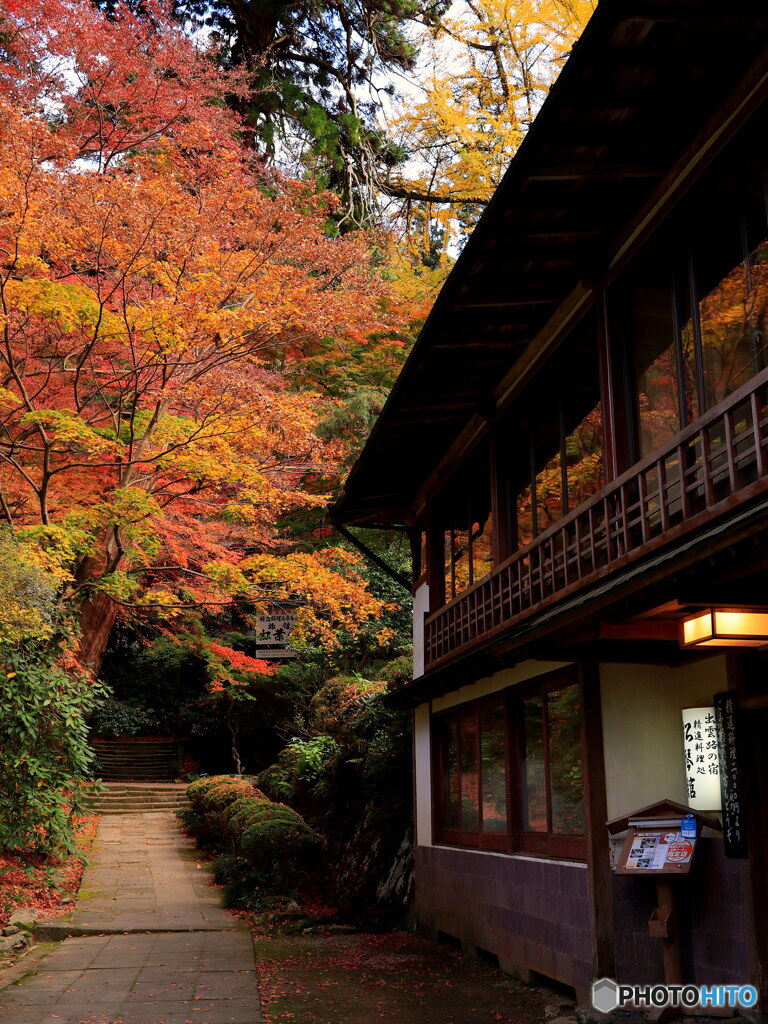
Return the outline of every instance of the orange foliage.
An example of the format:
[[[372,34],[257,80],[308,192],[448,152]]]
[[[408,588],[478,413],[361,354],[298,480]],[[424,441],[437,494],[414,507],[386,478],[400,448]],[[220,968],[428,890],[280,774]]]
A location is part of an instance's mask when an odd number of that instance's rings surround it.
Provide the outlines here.
[[[0,510],[6,521],[37,539],[71,574],[78,596],[99,589],[124,607],[179,608],[246,597],[252,602],[274,597],[275,580],[289,580],[309,604],[300,623],[330,641],[337,621],[350,628],[377,610],[347,557],[329,565],[304,554],[289,564],[275,521],[295,508],[323,504],[322,483],[340,462],[341,446],[314,432],[326,401],[306,379],[300,392],[291,387],[297,362],[329,348],[394,346],[407,313],[377,269],[383,239],[359,232],[332,239],[324,229],[335,200],[304,183],[267,175],[241,141],[242,127],[221,100],[243,84],[220,70],[156,9],[154,27],[124,13],[108,22],[85,0],[44,0],[40,4],[5,6],[6,55],[0,71]]]

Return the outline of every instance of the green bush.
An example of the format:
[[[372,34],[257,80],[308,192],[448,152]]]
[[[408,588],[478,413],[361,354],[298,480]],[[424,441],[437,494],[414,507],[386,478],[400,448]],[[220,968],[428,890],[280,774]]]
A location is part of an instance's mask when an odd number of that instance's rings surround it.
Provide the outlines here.
[[[312,857],[322,844],[321,838],[309,828],[298,813],[286,805],[272,802],[260,791],[241,778],[226,776],[195,781],[186,790],[193,806],[180,815],[180,819],[197,838],[199,843],[221,851],[226,848],[227,854],[218,858],[215,868],[216,881],[233,889],[227,898],[242,906],[259,887],[281,892],[309,866]]]
[[[223,837],[226,841],[228,848],[233,852],[237,849],[242,832],[252,823],[260,819],[258,809],[270,802],[259,790],[254,790],[254,794],[240,797],[224,809],[221,815]]]
[[[90,717],[92,733],[103,738],[114,738],[139,735],[143,733],[155,733],[161,730],[162,724],[153,709],[138,707],[110,697],[103,700]]]
[[[303,819],[292,809],[282,804],[274,803],[265,799],[241,798],[226,809],[223,815],[224,821],[224,834],[228,849],[233,853],[240,853],[241,841],[244,833],[250,826],[266,820],[279,819],[289,822],[303,823]]]
[[[243,834],[241,841],[241,853],[253,867],[255,875],[264,883],[279,887],[292,884],[304,873],[322,847],[321,837],[316,833],[296,814],[296,819],[285,817],[281,814],[250,826]]]
[[[233,777],[229,775],[219,775],[221,776],[204,777],[196,780],[187,787],[186,794],[193,807],[199,807],[203,794],[223,781],[230,781]]]
[[[247,862],[240,857],[225,854],[216,858],[213,867],[213,875],[215,883],[219,885],[226,885],[243,877],[248,868]]]
[[[220,813],[228,806],[239,798],[252,795],[254,787],[244,780],[231,779],[226,781],[222,781],[204,791],[199,798],[199,806],[202,813],[207,815]]]
[[[204,820],[200,814],[192,808],[182,808],[176,811],[176,816],[181,825],[184,830],[193,835],[197,835],[202,829],[204,825]]]
[[[296,764],[296,754],[287,746],[280,754],[277,762],[264,769],[257,777],[258,786],[264,790],[269,797],[278,800],[293,800],[296,796],[297,785]]]
[[[92,754],[88,744],[87,718],[105,691],[83,673],[63,669],[56,660],[61,652],[54,647],[30,642],[11,645],[0,640],[0,837],[0,851],[27,850],[55,856],[74,851],[73,816],[82,812],[80,784],[91,776]]]

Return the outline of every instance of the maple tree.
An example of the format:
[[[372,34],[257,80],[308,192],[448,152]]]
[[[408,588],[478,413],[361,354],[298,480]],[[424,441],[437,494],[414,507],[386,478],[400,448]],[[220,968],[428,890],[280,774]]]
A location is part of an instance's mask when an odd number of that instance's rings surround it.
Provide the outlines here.
[[[267,173],[244,143],[242,125],[223,100],[244,87],[239,75],[225,73],[157,10],[151,23],[125,12],[110,21],[84,0],[45,0],[37,6],[9,5],[2,25],[0,83],[0,511],[5,521],[55,565],[69,596],[84,601],[80,657],[97,668],[118,607],[160,610],[170,615],[239,602],[244,615],[288,594],[304,599],[296,633],[332,645],[338,623],[352,628],[378,611],[347,552],[295,553],[285,551],[274,522],[294,508],[320,506],[327,498],[306,482],[326,476],[344,448],[315,430],[323,398],[306,384],[292,388],[290,366],[333,338],[380,345],[398,328],[401,310],[377,267],[378,237],[352,233],[333,239],[325,229],[335,201],[312,186]]]

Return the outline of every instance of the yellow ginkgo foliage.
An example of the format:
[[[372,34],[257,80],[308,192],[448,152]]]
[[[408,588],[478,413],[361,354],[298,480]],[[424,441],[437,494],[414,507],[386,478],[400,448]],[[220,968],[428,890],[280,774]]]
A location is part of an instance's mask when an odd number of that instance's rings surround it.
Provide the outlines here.
[[[457,0],[437,28],[425,28],[419,42],[423,65],[421,94],[405,96],[394,112],[391,125],[409,159],[404,169],[398,168],[383,187],[403,204],[404,217],[413,245],[424,254],[434,248],[436,237],[445,245],[459,232],[472,224],[493,193],[573,45],[595,7],[595,0]]]

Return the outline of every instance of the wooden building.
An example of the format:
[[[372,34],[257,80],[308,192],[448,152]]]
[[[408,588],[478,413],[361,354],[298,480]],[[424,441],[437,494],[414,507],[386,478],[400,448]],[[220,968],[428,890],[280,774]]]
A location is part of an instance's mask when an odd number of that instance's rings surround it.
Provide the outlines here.
[[[744,0],[602,0],[448,280],[348,482],[336,514],[346,525],[408,530],[414,549],[415,678],[392,698],[415,710],[417,913],[422,929],[497,956],[503,968],[525,978],[535,972],[587,992],[593,979],[606,975],[631,983],[663,980],[661,944],[648,934],[648,916],[655,899],[652,879],[614,873],[616,850],[605,823],[663,798],[687,803],[692,769],[683,760],[681,708],[712,706],[715,694],[735,692],[745,851],[714,835],[701,840],[697,864],[679,886],[683,973],[690,983],[756,984],[765,1000],[768,959],[768,742],[768,673],[762,615],[768,604],[768,6]],[[682,647],[681,620],[712,609],[751,609],[747,636],[705,637]]]

